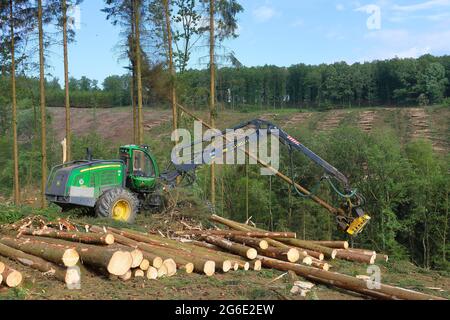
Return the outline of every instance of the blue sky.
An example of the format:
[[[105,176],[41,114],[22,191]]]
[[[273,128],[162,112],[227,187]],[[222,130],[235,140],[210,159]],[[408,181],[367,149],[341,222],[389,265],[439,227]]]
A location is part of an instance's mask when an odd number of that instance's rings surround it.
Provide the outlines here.
[[[281,66],[287,66],[298,63],[316,64],[340,61],[354,62],[397,57],[417,57],[428,52],[437,55],[450,54],[450,0],[369,0],[365,1],[341,0],[240,0],[245,10],[239,17],[239,38],[224,42],[224,46],[235,53],[236,57],[246,66],[270,64]],[[120,29],[111,25],[100,10],[103,6],[103,0],[85,0],[80,9],[80,28],[77,32],[76,42],[70,45],[70,75],[78,78],[84,76],[101,81],[106,77],[113,74],[123,74],[126,61],[120,61],[119,36]],[[49,72],[61,79],[63,75],[62,48],[53,47],[48,62],[53,67]],[[204,54],[200,52],[193,57],[191,67],[201,67],[198,57]]]

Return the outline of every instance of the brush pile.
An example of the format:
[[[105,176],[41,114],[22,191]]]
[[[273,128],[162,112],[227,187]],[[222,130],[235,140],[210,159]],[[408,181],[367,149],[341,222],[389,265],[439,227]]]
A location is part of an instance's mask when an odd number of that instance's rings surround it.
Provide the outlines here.
[[[99,226],[60,219],[55,222],[49,222],[40,217],[30,217],[12,225],[2,227],[0,235],[0,258],[4,257],[39,271],[50,277],[63,282],[69,287],[79,284],[84,272],[92,272],[112,280],[126,281],[135,278],[145,278],[155,280],[160,278],[193,273],[206,276],[212,276],[216,273],[227,273],[239,270],[251,271],[260,271],[262,267],[292,272],[310,281],[344,289],[377,299],[439,299],[436,297],[379,283],[374,285],[368,280],[329,271],[332,259],[342,259],[358,263],[373,264],[378,260],[387,261],[388,257],[369,250],[351,249],[346,241],[308,241],[296,239],[296,233],[286,232],[270,232],[213,215],[210,221],[226,226],[227,229],[204,230],[187,226],[188,230],[170,232],[166,235],[140,232],[133,230]],[[0,284],[10,287],[19,286],[23,278],[21,273],[8,267],[6,262],[0,262]]]

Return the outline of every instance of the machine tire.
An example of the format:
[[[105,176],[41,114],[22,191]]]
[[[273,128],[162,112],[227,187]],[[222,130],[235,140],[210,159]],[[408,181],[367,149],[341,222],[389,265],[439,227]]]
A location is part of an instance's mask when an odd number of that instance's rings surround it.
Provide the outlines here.
[[[97,216],[101,218],[108,218],[128,223],[133,223],[137,215],[139,208],[139,202],[137,198],[134,194],[127,190],[123,188],[114,188],[105,192],[98,200],[95,207],[95,211]],[[116,206],[119,204],[123,204],[126,208],[127,213],[117,218]]]

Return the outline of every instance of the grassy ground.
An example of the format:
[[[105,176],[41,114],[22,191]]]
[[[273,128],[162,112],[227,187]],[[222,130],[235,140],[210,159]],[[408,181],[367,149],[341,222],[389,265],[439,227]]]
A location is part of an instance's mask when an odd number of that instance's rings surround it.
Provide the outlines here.
[[[212,277],[208,277],[196,274],[188,275],[180,271],[176,276],[155,281],[140,279],[134,279],[128,282],[124,282],[101,275],[88,270],[83,270],[81,290],[67,290],[63,284],[48,278],[41,273],[14,262],[4,259],[9,265],[23,273],[24,277],[23,285],[19,288],[11,289],[0,287],[0,299],[53,300],[111,300],[148,300],[167,299],[171,300],[188,299],[201,299],[205,300],[214,299],[253,300],[279,299],[306,300],[343,300],[364,299],[360,296],[346,291],[319,285],[305,298],[289,293],[294,280],[287,275],[274,282],[273,280],[284,273],[276,270],[264,269],[260,272],[250,271],[246,272],[240,271],[223,274],[218,273]],[[405,288],[440,296],[450,299],[450,278],[448,274],[425,270],[417,267],[406,261],[392,261],[378,265],[382,275],[382,283],[400,286]],[[177,212],[164,215],[140,215],[132,228],[142,231],[159,231],[164,232],[169,229],[175,230],[181,228],[183,223],[195,224],[204,223],[209,213],[198,207],[193,207],[191,212],[182,215]],[[1,207],[1,212],[9,212],[9,215],[2,215],[0,219],[2,224],[13,222],[32,212],[40,214],[52,219],[58,215],[76,220],[99,225],[105,225],[124,226],[119,223],[84,216],[76,212],[70,212],[66,214],[59,214],[52,208],[45,211],[36,211],[25,207],[20,210]],[[367,266],[363,264],[352,263],[339,260],[331,261],[332,270],[353,276],[360,275],[367,275]],[[441,288],[443,292],[430,288]]]

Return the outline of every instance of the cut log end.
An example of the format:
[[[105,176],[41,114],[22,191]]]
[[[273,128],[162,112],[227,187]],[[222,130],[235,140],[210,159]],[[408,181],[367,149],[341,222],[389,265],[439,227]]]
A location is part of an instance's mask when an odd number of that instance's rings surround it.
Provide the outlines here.
[[[187,263],[187,264],[183,266],[183,268],[187,274],[189,274],[193,273],[194,269],[194,264],[192,263]]]
[[[112,255],[112,256],[108,264],[107,269],[110,274],[118,276],[122,276],[123,275],[129,271],[132,265],[133,260],[130,252],[118,251]]]
[[[72,286],[79,285],[81,281],[81,273],[79,268],[77,267],[69,267],[67,270],[65,277],[65,282],[67,286]]]
[[[158,269],[157,274],[157,278],[162,278],[167,276],[168,272],[167,268],[164,264],[159,268]]]
[[[369,264],[373,265],[374,263],[375,265],[376,258],[376,254],[374,254],[374,255],[370,257]]]
[[[154,258],[152,262],[152,266],[157,269],[159,269],[163,264],[163,259],[159,257],[155,257],[157,258]]]
[[[322,267],[323,270],[328,271],[329,271],[330,267],[331,266],[327,263],[324,263]]]
[[[262,267],[262,263],[261,260],[255,260],[254,263],[253,267],[254,271],[261,271]]]
[[[334,259],[335,259],[338,251],[335,249],[334,249],[331,254],[331,258]]]
[[[298,250],[294,248],[292,248],[288,250],[287,255],[288,261],[295,263],[296,262],[300,259],[300,254]]]
[[[0,276],[2,274],[5,269],[5,264],[2,262],[0,262]]]
[[[247,251],[246,255],[248,259],[253,260],[257,257],[258,254],[256,249],[252,248],[251,248]]]
[[[23,279],[21,273],[15,270],[6,268],[6,269],[3,274],[3,280],[4,284],[10,288],[14,288],[20,285]]]
[[[250,263],[249,262],[245,262],[243,266],[243,268],[246,272],[247,271],[250,269]]]
[[[206,261],[204,265],[203,272],[208,276],[213,276],[215,273],[215,262],[213,261]]]
[[[149,269],[147,271],[147,279],[152,280],[156,280],[158,277],[158,269],[157,269],[154,267],[149,267]]]
[[[260,248],[264,250],[268,249],[269,245],[267,241],[265,240],[261,240],[260,243]]]
[[[143,258],[144,260],[143,254],[141,250],[136,249],[132,251],[131,250],[132,263],[131,268],[138,268],[142,262]]]
[[[302,262],[303,264],[308,265],[310,265],[308,266],[312,265],[312,258],[308,256],[306,257],[302,260]]]
[[[137,269],[136,271],[135,269],[134,276],[136,278],[144,278],[145,276],[145,272],[143,270],[139,269]]]
[[[222,264],[222,271],[225,272],[225,273],[230,271],[232,267],[232,262],[229,260],[225,260]]]
[[[167,276],[171,277],[177,273],[177,267],[176,262],[172,259],[167,259],[163,261],[163,266],[165,266],[167,270]]]
[[[324,258],[324,254],[321,253],[318,258],[320,261],[323,261],[325,257]],[[332,259],[335,259],[336,255],[335,253],[333,257],[333,252],[332,254]]]
[[[68,249],[63,253],[62,260],[63,264],[67,267],[72,267],[76,265],[77,264],[79,260],[79,256],[78,252],[74,249]]]
[[[150,265],[150,261],[146,259],[143,259],[143,260],[140,265],[140,269],[144,271],[147,271],[149,269]]]
[[[119,279],[123,281],[127,281],[131,279],[132,277],[132,272],[131,270],[127,270],[129,271],[124,274],[125,275],[119,276]]]
[[[106,234],[105,239],[105,244],[109,245],[114,244],[115,240],[114,235],[110,234]]]

